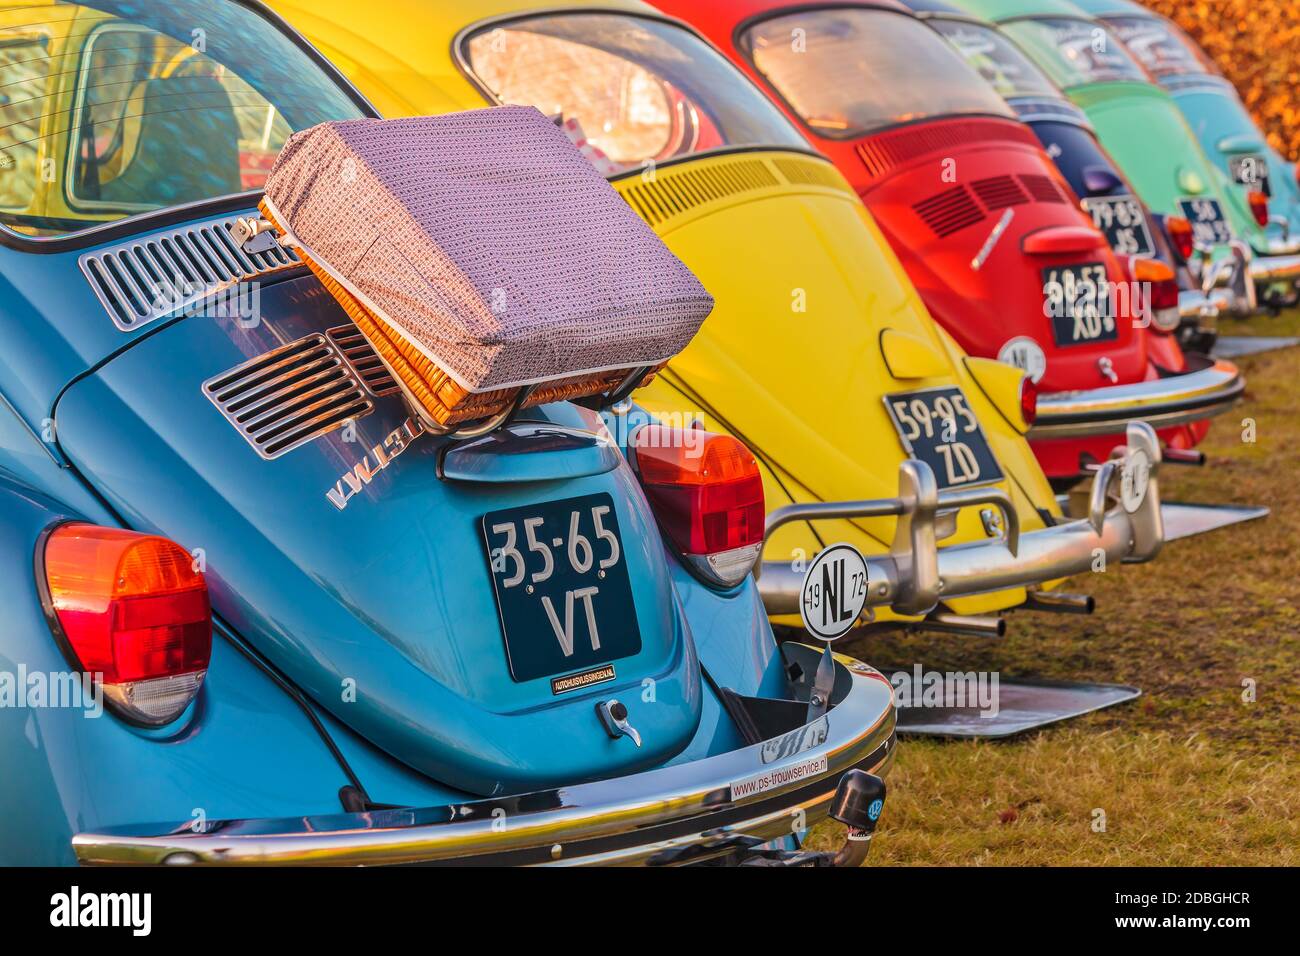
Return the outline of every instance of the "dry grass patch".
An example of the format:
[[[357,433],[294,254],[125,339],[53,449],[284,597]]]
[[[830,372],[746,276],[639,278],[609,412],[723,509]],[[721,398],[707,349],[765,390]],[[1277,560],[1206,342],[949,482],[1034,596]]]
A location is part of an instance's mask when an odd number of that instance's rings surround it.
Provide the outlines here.
[[[1239,362],[1250,380],[1247,401],[1239,411],[1219,419],[1204,446],[1212,465],[1204,469],[1167,466],[1160,476],[1165,500],[1269,505],[1271,518],[1170,544],[1153,565],[1121,567],[1072,580],[1066,589],[1094,594],[1099,612],[1091,617],[1015,613],[1005,640],[893,634],[845,641],[843,649],[888,672],[920,662],[926,670],[997,670],[1003,678],[1034,676],[1134,684],[1144,689],[1144,698],[1019,740],[985,743],[950,743],[907,738],[902,743],[879,839],[873,851],[875,863],[952,864],[1300,864],[1300,636],[1300,372],[1300,348],[1246,357]],[[1224,334],[1300,334],[1300,314],[1229,325]],[[1093,833],[1091,812],[1100,807],[1107,815],[1106,833]],[[1256,442],[1242,442],[1244,419],[1255,421]],[[1254,688],[1254,703],[1242,699],[1247,687]]]

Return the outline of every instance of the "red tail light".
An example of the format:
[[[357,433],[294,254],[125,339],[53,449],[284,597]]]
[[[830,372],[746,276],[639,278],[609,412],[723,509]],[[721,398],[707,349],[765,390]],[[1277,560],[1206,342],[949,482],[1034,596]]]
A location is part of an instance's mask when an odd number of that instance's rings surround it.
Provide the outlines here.
[[[129,720],[146,725],[162,725],[178,717],[197,693],[208,668],[211,648],[211,612],[205,578],[194,569],[192,555],[166,538],[72,522],[56,528],[46,539],[43,558],[47,599],[68,649],[83,672],[101,675],[105,699]]]
[[[1165,219],[1166,231],[1177,253],[1184,262],[1191,259],[1195,251],[1195,242],[1194,231],[1190,221],[1182,217],[1170,216]]]
[[[1150,311],[1150,324],[1161,332],[1169,333],[1177,329],[1181,321],[1179,306],[1180,292],[1174,271],[1169,265],[1157,259],[1130,259],[1130,272],[1136,282],[1141,284],[1141,296],[1135,300],[1144,303]]]
[[[1035,423],[1037,416],[1038,386],[1028,374],[1022,378],[1020,389],[1020,408],[1023,419],[1027,428]]]
[[[1262,227],[1267,227],[1269,223],[1269,199],[1263,192],[1253,190],[1248,193],[1248,199],[1251,211],[1257,223]]]
[[[761,551],[765,528],[765,499],[757,461],[747,447],[736,438],[695,429],[682,430],[652,423],[634,432],[631,441],[640,478],[661,525],[695,572],[711,583],[729,588],[741,582],[753,567]]]

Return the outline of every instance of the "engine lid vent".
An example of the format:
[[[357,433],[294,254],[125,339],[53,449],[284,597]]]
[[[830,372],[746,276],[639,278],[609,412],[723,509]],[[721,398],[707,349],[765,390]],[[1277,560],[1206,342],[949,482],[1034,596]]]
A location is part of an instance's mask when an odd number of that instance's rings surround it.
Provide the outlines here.
[[[275,349],[206,381],[201,390],[264,459],[271,460],[371,412],[374,406],[344,357],[324,335],[316,333]]]
[[[133,331],[156,320],[184,310],[217,293],[233,289],[232,295],[239,295],[238,285],[275,271],[301,265],[297,254],[276,244],[259,253],[246,253],[229,234],[238,217],[233,216],[157,233],[82,254],[77,263],[118,330]],[[239,308],[238,301],[227,304]]]
[[[984,218],[984,214],[965,185],[959,185],[916,203],[913,208],[919,216],[928,224],[938,237],[944,238],[978,222]]]
[[[326,335],[343,356],[355,374],[373,395],[380,397],[399,392],[399,387],[373,347],[355,325],[346,325],[328,329]]]
[[[1049,176],[1036,174],[1022,174],[1019,178],[1023,186],[1036,201],[1060,204],[1069,203],[1068,197],[1064,196],[1056,183]]]
[[[739,194],[779,186],[780,181],[764,161],[753,159],[692,166],[684,169],[658,171],[653,178],[645,178],[633,185],[616,184],[628,204],[654,228],[697,207]]]
[[[981,201],[988,210],[993,211],[1028,203],[1030,197],[1015,179],[1008,175],[1002,175],[973,181],[972,187]]]

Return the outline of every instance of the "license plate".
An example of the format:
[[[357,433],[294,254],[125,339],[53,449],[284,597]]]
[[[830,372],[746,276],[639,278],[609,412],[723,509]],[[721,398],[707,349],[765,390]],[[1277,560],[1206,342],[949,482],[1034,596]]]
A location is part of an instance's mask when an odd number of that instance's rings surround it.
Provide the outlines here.
[[[1270,194],[1269,183],[1269,167],[1267,157],[1260,155],[1245,155],[1231,157],[1228,162],[1233,181],[1238,184]]]
[[[1065,347],[1117,340],[1118,326],[1113,312],[1111,292],[1105,265],[1099,262],[1059,267],[1049,267],[1042,270],[1045,314],[1051,319],[1056,345]]]
[[[1178,204],[1182,214],[1192,225],[1196,244],[1211,246],[1228,244],[1235,238],[1231,227],[1227,221],[1220,203],[1215,199],[1198,199],[1181,199]]]
[[[488,513],[480,520],[512,679],[520,682],[593,667],[639,653],[642,644],[612,496],[602,493]]]
[[[1109,245],[1117,254],[1133,256],[1151,256],[1154,252],[1154,243],[1140,202],[1133,197],[1125,196],[1088,198],[1083,200],[1083,207],[1091,216],[1096,227],[1105,234]]]
[[[924,462],[931,467],[941,488],[961,487],[1001,481],[1003,475],[979,423],[962,391],[955,387],[940,387],[885,396],[885,404],[908,456]]]

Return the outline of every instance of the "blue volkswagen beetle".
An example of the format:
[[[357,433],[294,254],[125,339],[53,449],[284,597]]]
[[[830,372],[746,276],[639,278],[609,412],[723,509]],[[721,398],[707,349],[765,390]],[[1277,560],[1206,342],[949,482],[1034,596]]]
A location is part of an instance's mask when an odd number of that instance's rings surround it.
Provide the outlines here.
[[[621,397],[530,409],[487,433],[430,434],[414,419],[381,361],[293,251],[246,227],[271,163],[289,134],[321,122],[369,115],[369,105],[302,40],[260,5],[230,0],[87,0],[83,3],[0,3],[0,342],[0,551],[8,568],[0,608],[0,864],[303,862],[687,863],[717,858],[768,864],[861,862],[895,750],[892,693],[883,676],[855,660],[774,638],[751,575],[757,545],[688,561],[659,529],[726,525],[731,504],[762,488],[751,456],[730,436],[675,435],[699,454],[673,462],[665,425],[641,426]],[[551,620],[495,593],[500,553],[532,572],[553,553],[568,577],[606,591]],[[839,853],[802,853],[794,835],[828,813],[851,827]],[[636,464],[641,454],[657,455],[653,483]]]
[[[1267,198],[1267,206],[1255,213],[1268,224],[1265,233],[1251,239],[1259,256],[1300,253],[1300,186],[1295,165],[1287,161],[1270,145],[1232,85],[1190,37],[1168,19],[1129,0],[1076,0],[1076,4],[1111,27],[1134,55],[1173,98],[1209,156],[1231,179],[1238,189]],[[1295,294],[1277,305],[1295,304]]]

